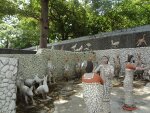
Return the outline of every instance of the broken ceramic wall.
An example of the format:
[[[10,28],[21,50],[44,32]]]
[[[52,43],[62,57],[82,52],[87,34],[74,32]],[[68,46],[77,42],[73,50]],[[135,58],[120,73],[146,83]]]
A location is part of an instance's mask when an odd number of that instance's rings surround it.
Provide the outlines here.
[[[67,63],[70,67],[70,74],[73,76],[75,73],[75,63],[77,62],[77,58],[79,58],[80,61],[83,61],[88,59],[90,55],[91,57],[92,55],[95,56],[95,54],[87,52],[84,53],[80,52],[74,52],[59,50],[41,49],[43,50],[38,50],[37,53],[38,55],[42,55],[47,61],[48,63],[48,60],[52,62],[52,63],[56,69],[55,70],[54,75],[58,77],[62,77],[63,75],[63,70],[66,62],[64,61],[67,59],[68,59]],[[92,57],[95,58],[97,57]]]
[[[14,113],[16,112],[15,107],[16,109],[16,79],[18,67],[18,60],[13,58],[8,58],[0,57],[0,113]]]
[[[50,59],[56,68],[55,75],[59,77],[62,77],[63,68],[65,63],[65,58],[68,58],[68,62],[71,68],[70,67],[70,72],[73,76],[75,68],[75,64],[77,60],[77,57],[82,61],[87,59],[92,53],[77,53],[65,51],[58,50],[42,49],[37,52],[37,54],[0,54],[0,57],[6,57],[15,58],[19,59],[19,64],[18,77],[21,76],[26,79],[27,78],[33,78],[37,73],[39,76],[40,77],[44,77],[42,76],[47,74],[48,59],[49,61]]]
[[[125,67],[125,62],[127,59],[127,55],[130,54],[134,55],[135,57],[135,62],[137,58],[137,53],[141,53],[141,57],[142,61],[145,65],[150,66],[150,47],[141,47],[139,48],[131,48],[117,49],[113,49],[103,50],[95,51],[96,53],[96,58],[99,62],[100,63],[102,56],[109,56],[110,58],[110,64],[114,65],[113,58],[115,58],[117,54],[118,55],[120,56],[120,59],[122,70],[121,72],[124,73],[124,68],[125,70],[124,65]]]

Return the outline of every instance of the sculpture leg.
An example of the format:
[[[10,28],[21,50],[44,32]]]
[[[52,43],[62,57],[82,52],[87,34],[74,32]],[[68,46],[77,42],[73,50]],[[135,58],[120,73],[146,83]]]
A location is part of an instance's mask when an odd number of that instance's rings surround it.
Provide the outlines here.
[[[35,101],[34,100],[32,96],[31,98],[33,106],[34,105],[36,105]]]
[[[111,90],[110,83],[108,82],[104,84],[104,89],[103,102],[103,111],[104,113],[108,113],[112,111],[111,110],[110,107],[111,109],[110,102],[110,92]]]
[[[25,96],[25,101],[27,105],[28,103],[28,98],[26,94]]]
[[[42,95],[43,99],[45,99],[45,96],[43,92]]]

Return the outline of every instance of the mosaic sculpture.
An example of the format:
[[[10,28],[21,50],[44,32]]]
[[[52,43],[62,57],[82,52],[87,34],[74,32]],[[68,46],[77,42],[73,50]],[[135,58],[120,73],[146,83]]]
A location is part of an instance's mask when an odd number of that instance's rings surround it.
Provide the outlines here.
[[[81,45],[77,50],[76,48],[75,52],[81,52],[83,49],[83,45]]]
[[[114,60],[114,74],[117,79],[119,79],[120,69],[121,71],[121,65],[119,55],[117,55],[116,58],[112,59]]]
[[[133,60],[134,56],[132,55],[128,55],[128,58],[127,63],[125,69],[125,73],[124,84],[125,100],[123,108],[125,110],[130,110],[128,111],[136,110],[136,107],[134,103],[133,90],[133,77],[134,71],[136,68],[134,64],[133,65],[134,61],[134,58]]]
[[[142,79],[143,77],[144,69],[144,65],[141,58],[141,53],[137,53],[137,59],[135,63],[136,67],[136,70],[134,74],[138,77],[135,78],[139,78]]]
[[[36,74],[34,79],[36,83],[36,84],[41,85],[42,85],[43,79],[39,78],[38,73],[37,76]]]
[[[52,61],[50,60],[48,60],[48,81],[51,85],[51,83],[56,83],[56,80],[54,79],[56,79],[54,75],[55,67],[52,63]]]
[[[115,41],[111,40],[111,45],[114,47],[118,47],[120,42],[119,41],[113,42]]]
[[[77,61],[75,65],[75,73],[77,78],[80,79],[81,75],[81,63],[79,58],[77,56]]]
[[[137,44],[136,42],[137,46],[138,47],[139,47],[143,45],[143,44],[147,45],[145,38],[145,34],[146,35],[145,33],[142,38],[138,39]]]
[[[107,62],[109,62],[109,58],[107,56],[103,56],[102,60],[102,64],[99,65],[95,71],[96,72],[100,71],[100,76],[101,74],[103,81],[104,79],[103,92],[103,113],[111,113],[110,98],[111,89],[112,85],[111,81],[114,75],[114,67]]]
[[[74,52],[77,46],[77,43],[71,47],[71,48]]]
[[[70,67],[68,63],[68,58],[65,59],[64,72],[64,78],[68,83],[70,76]]]
[[[87,43],[85,49],[84,47],[84,51],[90,51],[90,47],[92,46],[91,43]]]
[[[29,104],[28,100],[29,98],[29,96],[31,100],[33,105],[35,104],[33,97],[33,86],[31,87],[27,87],[29,86],[24,85],[24,81],[23,80],[19,80],[21,81],[17,83],[20,83],[16,85],[18,86],[21,96],[23,96],[25,99],[26,104]]]
[[[49,94],[49,88],[47,84],[47,79],[48,75],[46,76],[44,76],[43,80],[44,78],[43,85],[41,85],[36,89],[35,93],[38,94],[42,94],[43,99],[46,99],[47,97],[48,92]]]

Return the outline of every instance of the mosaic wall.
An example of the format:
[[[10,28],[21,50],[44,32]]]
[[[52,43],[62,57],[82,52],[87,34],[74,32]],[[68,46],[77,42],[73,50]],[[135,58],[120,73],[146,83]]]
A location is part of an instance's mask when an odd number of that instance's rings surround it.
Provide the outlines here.
[[[142,47],[138,48],[131,48],[117,49],[113,49],[103,50],[95,51],[96,53],[96,58],[100,64],[100,62],[102,57],[103,56],[105,55],[110,57],[110,64],[114,65],[113,58],[115,58],[117,54],[118,56],[119,54],[121,63],[122,68],[122,72],[124,72],[124,68],[125,62],[127,59],[127,55],[130,54],[134,55],[135,57],[135,61],[137,58],[137,53],[141,53],[141,55],[142,61],[145,65],[150,66],[150,47]]]
[[[46,60],[44,60],[43,56],[38,55],[26,54],[0,54],[0,56],[6,57],[17,58],[19,59],[19,68],[18,72],[19,76],[17,77],[22,76],[24,78],[33,78],[35,74],[39,73],[37,74],[41,75],[46,74],[45,68],[46,66],[46,62],[47,64]]]
[[[150,47],[150,39],[149,41],[150,35],[150,25],[143,25],[145,26],[140,26],[132,28],[117,30],[110,32],[102,32],[98,34],[86,36],[76,38],[69,40],[65,40],[60,42],[52,43],[47,45],[48,48],[51,48],[51,46],[55,46],[53,47],[58,50],[62,49],[72,51],[71,47],[77,43],[77,47],[76,49],[80,47],[81,45],[85,48],[87,47],[86,45],[87,43],[91,43],[91,47],[89,47],[93,50],[99,50],[114,49],[112,48],[117,49],[114,46],[117,42],[118,48],[135,48],[139,47],[137,43],[139,39],[142,39],[143,37],[144,36],[147,44],[141,44],[140,47]],[[24,50],[36,50],[36,47],[29,47],[31,48],[27,48]],[[145,36],[143,35],[145,34]]]
[[[72,75],[74,74],[75,64],[77,57],[82,61],[87,59],[89,57],[89,53],[76,53],[65,51],[56,50],[44,49],[38,49],[40,50],[36,53],[38,54],[0,54],[0,57],[4,57],[17,58],[19,59],[19,67],[18,74],[24,78],[33,78],[36,73],[37,75],[38,73],[39,77],[43,77],[43,75],[47,74],[47,66],[48,60],[51,60],[55,67],[57,67],[55,71],[55,76],[61,77],[62,75],[63,68],[65,63],[65,59],[68,58],[68,62],[67,62],[70,66],[71,71]]]
[[[86,60],[90,57],[89,56],[93,55],[93,53],[86,52],[84,53],[80,52],[76,53],[78,52],[74,52],[59,50],[55,50],[45,49],[41,49],[43,50],[39,50],[38,49],[37,54],[44,56],[48,63],[48,60],[51,61],[54,66],[55,67],[56,67],[54,74],[54,75],[58,77],[62,77],[63,73],[63,68],[64,70],[65,63],[67,63],[70,67],[70,74],[73,75],[74,75],[75,71],[75,63],[77,62],[77,58],[81,59],[79,60],[82,61]],[[65,61],[67,59],[69,60],[66,62]],[[95,54],[94,55],[95,57]]]
[[[16,106],[16,79],[18,67],[18,60],[13,58],[0,57],[0,113],[14,113],[17,111],[15,110]]]

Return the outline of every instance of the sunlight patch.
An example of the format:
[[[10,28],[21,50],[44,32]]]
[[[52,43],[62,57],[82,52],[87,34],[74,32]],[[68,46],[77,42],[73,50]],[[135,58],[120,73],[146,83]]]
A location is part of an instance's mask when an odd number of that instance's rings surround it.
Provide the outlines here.
[[[83,98],[83,94],[81,93],[79,93],[75,95],[76,97]]]
[[[60,100],[55,101],[54,104],[63,104],[68,102],[68,100],[58,99]]]

